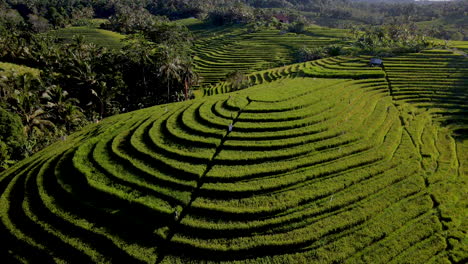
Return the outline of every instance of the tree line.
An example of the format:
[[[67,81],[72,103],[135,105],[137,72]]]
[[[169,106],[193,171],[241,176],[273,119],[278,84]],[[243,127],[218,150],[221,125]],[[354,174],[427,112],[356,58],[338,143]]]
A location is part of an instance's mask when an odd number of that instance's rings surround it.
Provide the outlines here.
[[[63,43],[52,35],[35,33],[33,25],[16,13],[14,9],[10,9],[0,22],[0,61],[18,64],[40,69],[40,76],[29,73],[0,72],[0,119],[3,123],[0,127],[0,167],[5,168],[13,163],[35,152],[91,122],[97,122],[107,116],[161,104],[189,99],[191,95],[191,88],[197,81],[198,77],[193,68],[191,49],[193,38],[188,29],[161,17],[151,16],[145,25],[134,25],[130,29],[124,24],[120,27],[117,21],[111,21],[111,25],[118,31],[127,33],[124,48],[117,50],[110,50],[84,41],[83,38],[77,37],[70,43]]]
[[[461,22],[453,23],[454,29],[448,29],[442,25],[438,24],[431,26],[428,31],[435,37],[447,39],[453,38],[458,39],[468,38],[466,19],[468,15],[468,0],[456,0],[448,2],[420,2],[401,0],[381,0],[377,1],[355,0],[199,0],[195,1],[187,0],[96,0],[92,1],[78,0],[0,0],[0,20],[4,17],[12,17],[16,11],[35,31],[42,31],[67,25],[75,25],[86,24],[93,17],[114,19],[120,26],[124,24],[131,25],[144,24],[150,21],[148,14],[155,16],[166,17],[172,20],[181,18],[194,17],[210,21],[217,25],[230,24],[247,24],[271,19],[273,15],[279,12],[287,15],[293,23],[300,17],[328,26],[339,27],[347,27],[358,24],[377,25],[411,23],[440,19],[451,20],[458,18]]]

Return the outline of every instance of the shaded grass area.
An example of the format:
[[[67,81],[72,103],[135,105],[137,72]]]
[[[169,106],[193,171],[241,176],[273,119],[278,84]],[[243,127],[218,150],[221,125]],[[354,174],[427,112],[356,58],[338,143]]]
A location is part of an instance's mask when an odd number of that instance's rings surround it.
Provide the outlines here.
[[[40,72],[40,70],[22,65],[14,64],[12,63],[0,62],[0,75],[3,74],[16,74],[21,75],[26,73],[30,73],[35,76],[39,76]]]

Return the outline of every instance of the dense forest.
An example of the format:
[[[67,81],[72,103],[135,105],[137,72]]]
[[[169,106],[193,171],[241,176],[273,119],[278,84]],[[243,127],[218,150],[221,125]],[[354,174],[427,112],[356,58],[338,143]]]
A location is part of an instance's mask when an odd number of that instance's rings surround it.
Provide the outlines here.
[[[19,19],[11,10],[17,11],[33,28],[38,29],[64,26],[91,17],[100,17],[105,18],[119,16],[131,10],[138,14],[143,10],[155,15],[165,16],[171,19],[183,18],[193,16],[205,19],[223,14],[226,22],[251,22],[262,16],[267,17],[271,12],[276,13],[278,9],[282,12],[305,16],[310,19],[316,19],[325,17],[337,19],[346,19],[358,23],[381,24],[399,22],[410,22],[429,21],[444,18],[455,18],[466,17],[468,10],[467,0],[456,0],[448,2],[422,2],[391,0],[365,1],[341,0],[207,0],[200,1],[178,0],[140,0],[134,1],[122,0],[106,1],[102,0],[90,1],[71,0],[57,1],[50,0],[34,1],[3,0],[1,18]],[[466,22],[459,27],[466,26]]]
[[[361,52],[372,52],[378,46],[390,46],[405,41],[405,47],[399,46],[402,51],[416,51],[426,44],[423,36],[460,40],[467,38],[466,21],[468,10],[468,0],[439,3],[417,3],[405,1],[384,1],[380,2],[337,0],[209,0],[198,1],[182,0],[116,0],[112,1],[56,0],[0,0],[0,61],[22,65],[41,70],[39,74],[4,73],[0,82],[0,168],[6,168],[15,162],[35,152],[91,122],[97,122],[105,117],[154,105],[191,99],[191,86],[197,85],[198,76],[194,69],[192,50],[194,36],[185,26],[172,22],[182,18],[195,17],[217,26],[243,24],[252,28],[273,26],[300,33],[310,23],[334,27],[351,28],[355,34],[354,45]],[[122,49],[112,50],[91,44],[78,37],[71,42],[64,42],[48,32],[65,27],[89,25],[96,18],[105,19],[99,27],[125,34],[125,44]],[[318,58],[340,52],[341,48],[326,47],[319,50],[303,50],[304,60]],[[417,22],[461,18],[449,28],[444,24],[435,24],[418,29]],[[288,18],[288,24],[278,23],[278,13]],[[359,30],[364,25],[381,26],[365,30]]]

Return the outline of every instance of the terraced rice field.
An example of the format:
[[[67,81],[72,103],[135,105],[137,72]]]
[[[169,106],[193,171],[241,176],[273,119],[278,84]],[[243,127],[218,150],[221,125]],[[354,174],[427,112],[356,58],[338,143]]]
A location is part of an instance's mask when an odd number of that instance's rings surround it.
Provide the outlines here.
[[[397,98],[395,72],[390,64],[385,69],[364,67],[367,58],[338,57],[294,66],[283,72],[283,78],[270,78],[242,91],[205,97],[190,101],[154,107],[106,119],[52,146],[0,175],[0,237],[6,242],[0,251],[6,261],[127,263],[436,263],[462,262],[467,259],[466,187],[468,142],[451,137],[451,130],[434,121],[431,113]]]
[[[468,52],[468,41],[450,41],[449,44],[449,46],[456,48],[465,52]]]
[[[64,41],[70,41],[76,36],[82,36],[84,40],[95,44],[96,45],[112,49],[118,49],[124,47],[122,41],[125,37],[125,36],[116,32],[101,29],[92,27],[84,26],[78,27],[70,27],[58,30],[51,33],[56,36],[60,39]]]
[[[194,60],[197,71],[202,78],[201,87],[206,86],[213,85],[225,79],[227,74],[237,70],[245,73],[249,73],[260,70],[265,70],[277,66],[294,63],[295,58],[295,54],[301,47],[313,47],[324,46],[340,42],[346,35],[345,31],[336,29],[328,29],[317,27],[310,28],[305,34],[286,33],[279,30],[263,30],[255,32],[250,32],[244,29],[238,29],[234,27],[208,27],[195,23],[188,25],[198,39],[193,50],[195,56]]]
[[[330,58],[285,66],[262,71],[255,72],[248,75],[248,85],[251,86],[285,79],[294,78],[302,76],[306,76],[318,78],[341,78],[358,79],[381,78],[385,78],[385,72],[378,68],[367,67],[369,57],[362,57],[352,58],[341,56],[338,57]],[[236,88],[228,81],[220,82],[208,88],[204,89],[204,95],[211,95],[225,93],[234,91]],[[385,82],[379,86],[387,87],[389,85]]]

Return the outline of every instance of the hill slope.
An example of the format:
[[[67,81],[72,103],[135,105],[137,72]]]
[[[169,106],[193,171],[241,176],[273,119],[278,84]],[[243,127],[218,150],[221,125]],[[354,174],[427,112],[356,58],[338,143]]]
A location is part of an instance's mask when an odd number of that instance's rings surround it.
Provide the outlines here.
[[[123,40],[125,36],[116,32],[101,29],[89,26],[77,26],[75,27],[69,27],[54,31],[52,34],[56,36],[60,39],[67,42],[71,41],[75,36],[81,36],[84,40],[99,46],[108,48],[113,49],[121,49],[124,45]]]
[[[284,31],[272,29],[264,29],[250,30],[240,26],[216,26],[194,19],[179,20],[178,22],[188,26],[196,38],[195,47],[192,49],[195,55],[194,60],[197,71],[202,78],[201,86],[207,86],[226,79],[226,75],[236,70],[246,73],[250,73],[259,70],[265,70],[274,67],[286,64],[291,64],[296,60],[295,56],[299,49],[303,47],[319,47],[342,42],[348,33],[346,30],[326,28],[316,26],[310,27],[301,34],[292,33]]]
[[[245,90],[150,108],[106,119],[52,146],[0,175],[0,237],[9,244],[1,252],[7,260],[58,262],[197,263],[201,261],[231,263],[403,263],[436,263],[466,261],[466,188],[468,141],[452,137],[450,127],[443,127],[434,121],[437,113],[406,98],[399,98],[410,85],[396,84],[401,74],[390,64],[383,69],[365,67],[367,58],[347,58],[341,57],[292,66],[296,70],[272,71],[260,76],[272,76]],[[440,71],[450,71],[461,80],[467,76],[462,66],[458,72],[441,62]],[[453,55],[434,53],[442,60]],[[447,95],[452,86],[443,86],[433,89],[445,89]],[[463,112],[466,105],[453,101]],[[419,94],[418,90],[405,92]]]

